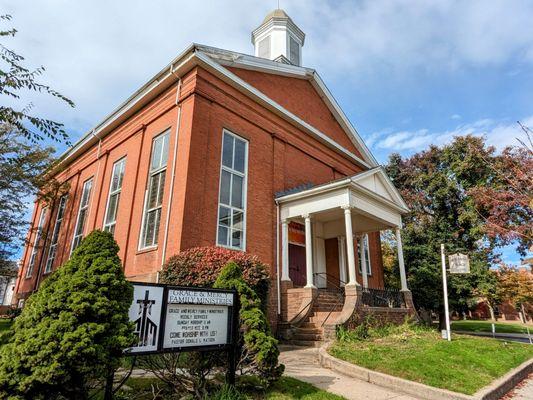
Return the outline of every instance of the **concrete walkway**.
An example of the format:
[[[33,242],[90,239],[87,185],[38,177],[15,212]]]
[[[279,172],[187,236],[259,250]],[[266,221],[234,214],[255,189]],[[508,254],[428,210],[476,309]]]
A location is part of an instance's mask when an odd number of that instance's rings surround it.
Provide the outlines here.
[[[517,385],[518,386],[508,394],[501,399],[509,400],[511,399],[514,400],[533,400],[533,374],[530,374],[529,377]]]
[[[318,348],[310,348],[286,346],[280,346],[280,362],[285,365],[285,374],[311,384],[319,388],[344,397],[349,400],[386,400],[390,399],[401,400],[417,400],[416,398],[389,390],[358,379],[345,376],[328,369],[322,367],[318,362]]]

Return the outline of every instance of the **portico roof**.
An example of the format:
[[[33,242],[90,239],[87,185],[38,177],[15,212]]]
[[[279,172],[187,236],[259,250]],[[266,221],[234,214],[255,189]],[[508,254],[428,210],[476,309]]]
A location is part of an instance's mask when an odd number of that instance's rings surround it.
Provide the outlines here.
[[[339,218],[341,209],[348,207],[354,210],[358,214],[365,218],[378,220],[388,227],[401,227],[401,216],[409,211],[408,207],[400,194],[388,177],[381,166],[354,175],[350,177],[343,178],[293,193],[276,197],[276,203],[281,206],[281,219],[299,218],[303,215],[320,215],[325,219]]]

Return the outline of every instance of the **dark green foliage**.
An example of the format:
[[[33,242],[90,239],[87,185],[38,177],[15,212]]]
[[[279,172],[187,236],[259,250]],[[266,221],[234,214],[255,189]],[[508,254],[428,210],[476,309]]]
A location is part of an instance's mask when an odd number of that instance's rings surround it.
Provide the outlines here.
[[[496,283],[489,268],[495,258],[494,243],[487,235],[485,217],[475,204],[470,192],[476,188],[489,186],[494,179],[494,171],[489,160],[494,159],[495,149],[487,146],[482,138],[466,136],[455,138],[453,142],[441,147],[432,146],[428,149],[404,159],[399,154],[394,154],[390,157],[387,172],[411,209],[410,213],[403,218],[404,226],[402,233],[404,254],[409,284],[417,307],[442,313],[443,305],[440,248],[441,243],[445,243],[447,254],[458,252],[466,253],[470,256],[471,273],[467,275],[451,275],[448,280],[450,305],[452,309],[461,312],[473,306],[476,299],[490,297],[495,288]]]
[[[208,399],[215,400],[246,400],[247,396],[239,392],[234,386],[228,385],[224,385],[215,393],[209,395]]]
[[[125,279],[118,253],[119,249],[111,234],[95,230],[84,239],[69,261],[45,280],[39,290],[29,298],[20,316],[16,318],[13,327],[13,336],[9,343],[2,348],[0,355],[0,399],[12,398],[17,399],[86,399],[91,386],[118,367],[123,348],[130,346],[134,341],[133,330],[128,318],[128,312],[133,296],[132,285]]]
[[[258,296],[244,280],[241,268],[235,262],[229,262],[222,270],[214,285],[216,288],[233,289],[238,292],[241,310],[240,313],[240,323],[242,335],[243,357],[241,357],[241,368],[247,368],[247,371],[257,373],[260,378],[266,383],[274,381],[280,377],[284,369],[283,365],[278,365],[278,361],[279,351],[277,347],[278,342],[272,335],[267,318],[261,306],[261,302]]]

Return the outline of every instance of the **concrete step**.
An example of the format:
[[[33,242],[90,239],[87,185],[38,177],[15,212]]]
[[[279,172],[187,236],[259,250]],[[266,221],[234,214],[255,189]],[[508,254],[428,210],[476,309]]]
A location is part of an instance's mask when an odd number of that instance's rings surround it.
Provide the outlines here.
[[[296,333],[311,334],[321,334],[323,333],[323,329],[320,327],[315,326],[313,327],[306,327],[308,328],[302,327],[298,327],[295,331]]]
[[[289,340],[288,343],[295,346],[308,347],[321,347],[323,343],[322,341],[314,341],[296,340]]]
[[[313,328],[320,329],[320,326],[319,326],[312,322],[304,322],[298,327],[301,328]]]
[[[321,334],[308,333],[296,332],[293,337],[293,340],[302,341],[320,341],[323,339],[323,335]]]

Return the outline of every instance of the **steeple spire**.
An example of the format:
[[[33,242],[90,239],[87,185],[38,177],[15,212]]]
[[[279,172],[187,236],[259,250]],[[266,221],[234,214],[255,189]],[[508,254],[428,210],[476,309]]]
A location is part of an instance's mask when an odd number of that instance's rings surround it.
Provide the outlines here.
[[[278,8],[267,15],[260,26],[252,32],[252,42],[255,48],[255,56],[295,65],[301,65],[302,53],[302,48],[304,44],[305,36],[304,32],[294,23],[284,10]]]

